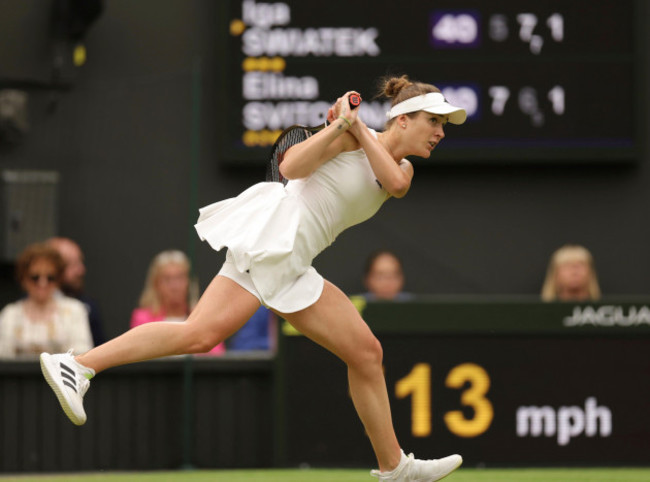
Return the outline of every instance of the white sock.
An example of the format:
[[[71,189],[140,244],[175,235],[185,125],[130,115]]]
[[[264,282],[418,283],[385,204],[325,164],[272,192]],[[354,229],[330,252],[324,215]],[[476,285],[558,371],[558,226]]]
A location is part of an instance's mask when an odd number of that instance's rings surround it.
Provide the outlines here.
[[[95,371],[94,370],[90,368],[85,366],[78,362],[76,360],[73,355],[73,360],[76,365],[82,373],[88,380],[92,379],[95,375]]]
[[[399,472],[408,459],[403,450],[400,450],[401,456],[400,461],[397,467],[390,471],[382,471],[381,474],[390,476],[399,473]]]

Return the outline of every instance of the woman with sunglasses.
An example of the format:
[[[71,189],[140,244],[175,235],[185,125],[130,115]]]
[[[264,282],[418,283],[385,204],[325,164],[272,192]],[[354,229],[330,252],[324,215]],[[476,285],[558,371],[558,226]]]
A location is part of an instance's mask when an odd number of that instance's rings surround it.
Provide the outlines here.
[[[0,312],[0,358],[8,359],[37,357],[43,350],[65,351],[71,348],[80,353],[91,349],[93,345],[86,309],[82,303],[76,300],[62,295],[59,290],[60,283],[65,266],[63,259],[55,249],[45,244],[31,244],[19,255],[16,265],[16,276],[21,288],[26,292],[26,297],[8,305]]]

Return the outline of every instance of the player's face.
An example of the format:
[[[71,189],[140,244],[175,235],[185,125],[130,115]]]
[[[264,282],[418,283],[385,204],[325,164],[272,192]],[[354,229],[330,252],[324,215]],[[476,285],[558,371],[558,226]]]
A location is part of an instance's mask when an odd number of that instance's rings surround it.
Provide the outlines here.
[[[413,152],[411,154],[419,157],[428,158],[432,152],[445,136],[444,131],[444,127],[447,122],[447,116],[432,114],[425,112],[420,112],[416,117],[408,120],[405,134]]]

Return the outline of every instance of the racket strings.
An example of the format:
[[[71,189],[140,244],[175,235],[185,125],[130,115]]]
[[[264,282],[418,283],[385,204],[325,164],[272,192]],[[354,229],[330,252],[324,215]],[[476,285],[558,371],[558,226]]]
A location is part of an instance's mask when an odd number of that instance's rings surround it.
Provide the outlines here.
[[[271,153],[270,161],[267,166],[267,170],[266,177],[267,181],[282,182],[285,184],[288,182],[281,174],[279,170],[279,166],[282,162],[285,154],[288,149],[294,145],[304,141],[311,136],[311,132],[304,128],[300,127],[294,127],[284,132],[276,142]]]

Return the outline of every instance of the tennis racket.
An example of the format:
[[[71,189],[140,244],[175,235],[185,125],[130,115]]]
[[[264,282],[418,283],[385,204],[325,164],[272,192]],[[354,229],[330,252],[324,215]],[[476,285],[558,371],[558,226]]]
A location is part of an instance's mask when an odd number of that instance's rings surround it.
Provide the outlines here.
[[[267,165],[266,177],[266,181],[273,182],[281,182],[286,185],[288,180],[283,177],[280,172],[279,167],[287,150],[294,145],[304,141],[327,126],[327,121],[325,123],[316,127],[309,127],[301,125],[294,125],[287,128],[283,131],[273,145],[272,148],[269,161]],[[361,97],[355,93],[349,96],[349,102],[351,109],[357,108],[361,102]]]
[[[326,127],[327,122],[317,127],[309,127],[302,125],[294,125],[287,128],[283,131],[273,145],[269,161],[267,165],[266,177],[266,181],[275,182],[281,182],[286,185],[288,180],[281,175],[279,167],[283,160],[286,151],[292,146],[304,141],[320,130]]]

